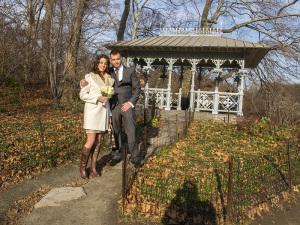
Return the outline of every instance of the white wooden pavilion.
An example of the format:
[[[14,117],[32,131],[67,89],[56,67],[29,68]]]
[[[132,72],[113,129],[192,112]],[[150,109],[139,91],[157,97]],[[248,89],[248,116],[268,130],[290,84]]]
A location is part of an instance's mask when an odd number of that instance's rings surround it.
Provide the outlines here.
[[[149,37],[140,39],[117,42],[105,46],[110,49],[117,49],[121,51],[128,66],[136,65],[144,70],[149,71],[155,67],[158,63],[167,63],[168,73],[168,84],[166,88],[158,88],[150,87],[147,82],[144,88],[146,106],[150,96],[155,95],[157,103],[161,109],[168,110],[174,108],[181,111],[181,89],[176,93],[172,93],[171,87],[172,73],[176,64],[184,63],[190,65],[192,76],[190,85],[189,102],[189,109],[195,111],[210,111],[213,115],[224,112],[233,113],[243,116],[243,101],[245,80],[250,70],[256,67],[271,48],[262,44],[225,37],[217,30],[175,29],[177,30],[164,30],[166,34],[162,34],[156,37]],[[236,92],[220,92],[217,81],[213,90],[195,90],[195,78],[197,71],[197,67],[211,65],[211,72],[215,78],[222,76],[228,68],[235,68],[235,75],[238,79]]]

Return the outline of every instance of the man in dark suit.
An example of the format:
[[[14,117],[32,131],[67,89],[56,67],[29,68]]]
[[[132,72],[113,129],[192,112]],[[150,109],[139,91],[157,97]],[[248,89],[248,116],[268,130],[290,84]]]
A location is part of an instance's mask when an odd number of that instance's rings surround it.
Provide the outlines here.
[[[121,158],[122,145],[123,145],[121,136],[122,126],[124,127],[125,132],[127,136],[129,153],[131,153],[131,162],[136,165],[140,162],[139,149],[137,148],[136,137],[136,124],[135,107],[139,97],[141,90],[140,83],[136,75],[134,68],[129,68],[124,66],[122,62],[122,56],[120,51],[116,50],[112,50],[110,54],[110,61],[114,69],[111,72],[112,77],[115,79],[114,88],[115,93],[110,100],[112,112],[112,120],[115,140],[116,142],[117,151],[114,152],[113,156],[113,160],[120,160]]]

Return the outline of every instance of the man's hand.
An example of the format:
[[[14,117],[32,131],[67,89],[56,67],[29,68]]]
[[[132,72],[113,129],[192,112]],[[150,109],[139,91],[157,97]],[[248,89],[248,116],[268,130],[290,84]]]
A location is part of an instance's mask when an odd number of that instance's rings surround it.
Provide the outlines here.
[[[108,98],[103,96],[99,96],[98,99],[99,102],[106,103],[108,100]]]
[[[126,102],[122,104],[121,110],[124,112],[128,111],[132,106],[129,102]]]
[[[88,85],[89,83],[84,79],[83,78],[80,82],[80,87],[82,88]]]

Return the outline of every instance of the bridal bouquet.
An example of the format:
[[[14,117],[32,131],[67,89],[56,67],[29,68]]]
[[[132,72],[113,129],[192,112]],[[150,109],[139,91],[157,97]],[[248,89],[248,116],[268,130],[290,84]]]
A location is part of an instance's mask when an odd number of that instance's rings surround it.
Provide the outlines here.
[[[109,98],[111,98],[114,93],[114,88],[113,88],[110,80],[107,75],[106,77],[105,75],[105,86],[101,87],[100,90],[102,96]]]
[[[100,90],[102,96],[109,98],[111,98],[114,93],[114,88],[111,86],[105,85],[107,86],[103,86]]]

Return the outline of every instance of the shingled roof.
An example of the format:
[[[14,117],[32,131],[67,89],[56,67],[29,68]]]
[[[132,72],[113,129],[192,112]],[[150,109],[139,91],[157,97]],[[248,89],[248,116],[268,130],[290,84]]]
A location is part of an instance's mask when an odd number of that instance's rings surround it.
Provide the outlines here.
[[[262,44],[247,41],[239,40],[221,36],[207,35],[174,35],[172,36],[164,36],[150,37],[126,41],[116,42],[105,46],[110,49],[116,48],[123,52],[124,56],[135,57],[193,57],[208,58],[210,57],[234,59],[245,59],[245,67],[250,68],[256,67],[261,60],[271,48]]]

